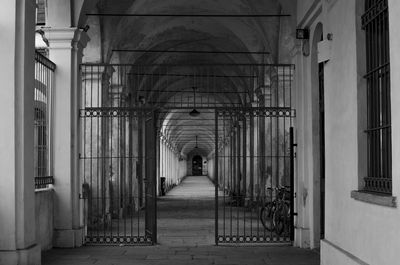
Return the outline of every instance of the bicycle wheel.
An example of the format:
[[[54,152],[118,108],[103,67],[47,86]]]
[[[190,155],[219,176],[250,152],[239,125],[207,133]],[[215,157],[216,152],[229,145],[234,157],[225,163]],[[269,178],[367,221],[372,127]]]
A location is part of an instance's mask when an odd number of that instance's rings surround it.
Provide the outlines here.
[[[272,202],[269,202],[261,209],[260,214],[260,219],[263,226],[266,230],[271,231],[273,230],[273,220],[274,206]]]
[[[288,215],[289,209],[285,203],[279,205],[273,215],[273,221],[275,229],[275,231],[277,235],[281,235],[285,230],[287,230]]]

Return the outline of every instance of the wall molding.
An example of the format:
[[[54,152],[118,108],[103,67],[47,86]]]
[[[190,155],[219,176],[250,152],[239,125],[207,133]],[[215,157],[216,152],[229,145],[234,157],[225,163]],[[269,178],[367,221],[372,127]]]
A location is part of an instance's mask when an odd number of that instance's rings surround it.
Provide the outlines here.
[[[300,21],[297,26],[297,28],[302,28],[309,27],[317,18],[322,12],[322,4],[321,0],[314,0],[313,4],[312,4],[303,17]]]

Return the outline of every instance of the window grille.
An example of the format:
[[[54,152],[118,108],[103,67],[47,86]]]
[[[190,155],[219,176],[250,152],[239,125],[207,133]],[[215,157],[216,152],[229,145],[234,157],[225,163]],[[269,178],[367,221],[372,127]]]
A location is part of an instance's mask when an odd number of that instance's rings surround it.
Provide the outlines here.
[[[49,153],[51,142],[50,143],[51,137],[50,130],[52,101],[53,83],[54,78],[55,64],[38,52],[35,53],[35,77],[34,100],[34,166],[35,188],[44,188],[48,186],[48,184],[52,184],[51,177],[49,177],[50,173],[50,153]],[[46,185],[42,180],[46,180]]]
[[[366,37],[366,56],[367,72],[365,76],[367,83],[367,107],[368,123],[366,133],[367,133],[368,157],[368,175],[365,179],[365,190],[367,191],[391,194],[392,190],[391,166],[392,162],[391,153],[391,128],[390,73],[389,38],[388,11],[388,4],[387,0],[365,0],[365,12],[362,17],[362,26],[365,31]]]
[[[46,1],[44,0],[37,0],[36,2],[37,6],[36,11],[36,25],[45,25],[46,23]]]

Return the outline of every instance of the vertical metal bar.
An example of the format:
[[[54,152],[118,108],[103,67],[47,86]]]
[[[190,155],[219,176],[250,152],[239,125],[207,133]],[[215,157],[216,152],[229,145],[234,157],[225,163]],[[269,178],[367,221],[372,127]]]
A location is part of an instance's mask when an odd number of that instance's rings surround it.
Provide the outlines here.
[[[249,131],[250,151],[250,159],[249,163],[250,171],[250,201],[251,205],[253,205],[254,199],[254,121],[253,110],[251,110],[250,113],[250,127]],[[250,236],[252,236],[253,232],[253,221],[252,216],[251,214],[250,232]]]
[[[86,169],[86,125],[87,127],[86,120],[86,114],[85,114],[79,119],[81,119],[83,124],[81,132],[82,142],[83,140],[82,148],[82,152],[83,160],[81,163],[83,178],[83,182],[87,188],[86,193],[87,198],[84,197],[84,199],[87,199],[87,209],[86,207],[86,203],[84,203],[84,224],[85,228],[84,241],[85,243],[88,236],[88,230],[91,229],[90,223],[91,219],[91,213],[90,215],[91,210],[90,208],[91,202],[90,193],[89,191],[91,187],[89,186],[87,182]],[[84,82],[82,88],[82,95],[81,108],[83,109],[85,108],[86,90],[87,83],[87,79],[85,77]],[[87,72],[87,68],[85,67],[84,66],[84,70],[85,74]]]
[[[227,150],[226,145],[223,141],[223,151],[222,155],[223,155],[222,159],[223,167],[223,173],[222,171],[223,177],[223,181],[222,185],[223,195],[223,233],[224,239],[226,236],[226,223],[225,225],[226,217],[226,207],[225,209],[226,201],[226,195],[225,191],[227,178],[226,177],[229,172],[229,170],[227,168],[226,164],[228,160],[227,157]],[[226,137],[227,139],[227,135],[225,130],[226,124],[226,120],[224,115],[222,118],[223,140],[224,139],[225,142]],[[229,176],[228,179],[229,181]]]
[[[274,155],[273,157],[274,149],[273,151],[274,146],[273,142],[274,124],[274,119],[271,114],[268,120],[268,117],[262,117],[261,116],[262,120],[268,121],[269,119],[270,129],[269,134],[270,136],[269,151],[270,171],[270,179],[271,177],[270,186],[269,200],[271,203],[274,199],[274,192],[275,192],[273,184],[274,170]],[[270,107],[277,107],[277,106],[273,97],[277,97],[276,92],[274,96],[272,76],[272,71],[273,67],[269,67],[268,72],[268,74],[270,81],[269,104],[267,105]],[[270,233],[269,231],[269,235],[273,240],[273,229],[271,229]],[[263,157],[263,159],[267,160],[267,157]],[[277,123],[274,125],[277,126]],[[265,125],[262,127],[265,128]],[[265,187],[263,187],[264,189],[265,191]],[[265,131],[267,131],[266,128]]]
[[[237,126],[236,131],[236,150],[237,148],[236,155],[237,153],[236,160],[236,191],[237,189],[236,198],[236,210],[237,214],[236,219],[236,236],[240,235],[239,234],[239,223],[240,215],[241,195],[241,189],[240,185],[241,171],[240,165],[241,151],[241,144],[240,137],[241,139],[240,128],[241,128],[239,118],[239,113],[235,111],[236,117]]]
[[[156,190],[156,174],[155,170],[156,166],[156,143],[155,145],[157,138],[156,132],[157,126],[157,115],[156,111],[152,111],[152,143],[153,147],[152,153],[153,151],[152,158],[152,163],[151,167],[153,171],[152,193],[153,211],[152,233],[152,244],[157,244],[157,200],[156,195],[157,197]]]
[[[53,177],[53,124],[53,107],[54,99],[53,101],[54,89],[54,70],[49,71],[48,82],[49,86],[48,95],[48,151],[48,167],[49,175]]]
[[[294,139],[294,128],[290,126],[290,187],[291,185],[290,194],[290,240],[294,242],[294,214],[295,216],[294,209],[294,146],[295,148]]]
[[[235,164],[235,132],[233,128],[233,124],[232,117],[230,117],[231,121],[231,128],[232,132],[231,139],[231,151],[230,153],[231,169],[230,187],[229,190],[231,199],[230,208],[230,236],[232,236],[233,226],[233,204],[235,188],[235,173],[236,169]]]
[[[244,228],[243,235],[245,240],[246,232],[246,204],[245,206],[247,195],[247,173],[246,175],[247,167],[247,125],[246,120],[247,118],[246,111],[244,111],[243,116],[243,123],[242,127],[243,131],[242,142],[243,148],[242,154],[243,164],[242,168],[243,190],[242,199],[243,197],[243,206],[242,204],[243,210],[243,227]]]
[[[218,188],[219,178],[218,174],[219,170],[219,159],[218,152],[219,148],[218,143],[219,139],[218,132],[218,110],[215,110],[215,168],[214,166],[215,173],[214,171],[215,177],[215,184],[214,182],[215,188],[215,244],[218,245]]]
[[[138,181],[138,208],[137,229],[137,236],[139,239],[140,233],[140,210],[143,205],[142,199],[143,191],[143,184],[142,179],[143,175],[142,171],[143,157],[143,153],[142,140],[143,142],[142,133],[142,112],[138,111],[136,112],[137,118],[137,125],[138,131],[137,135],[136,140],[138,151],[138,161],[136,165],[136,173]]]

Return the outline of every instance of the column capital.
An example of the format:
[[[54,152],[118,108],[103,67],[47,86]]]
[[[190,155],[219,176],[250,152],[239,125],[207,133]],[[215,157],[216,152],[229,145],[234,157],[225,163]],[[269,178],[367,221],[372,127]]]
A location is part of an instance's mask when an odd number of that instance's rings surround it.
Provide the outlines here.
[[[72,46],[76,49],[80,50],[81,51],[85,48],[90,40],[89,35],[88,37],[87,33],[80,29],[76,29],[74,37],[72,41]]]
[[[90,39],[84,31],[75,27],[68,28],[43,28],[45,35],[48,40],[50,45],[50,49],[67,49],[71,48],[80,49],[84,49],[90,40]]]

